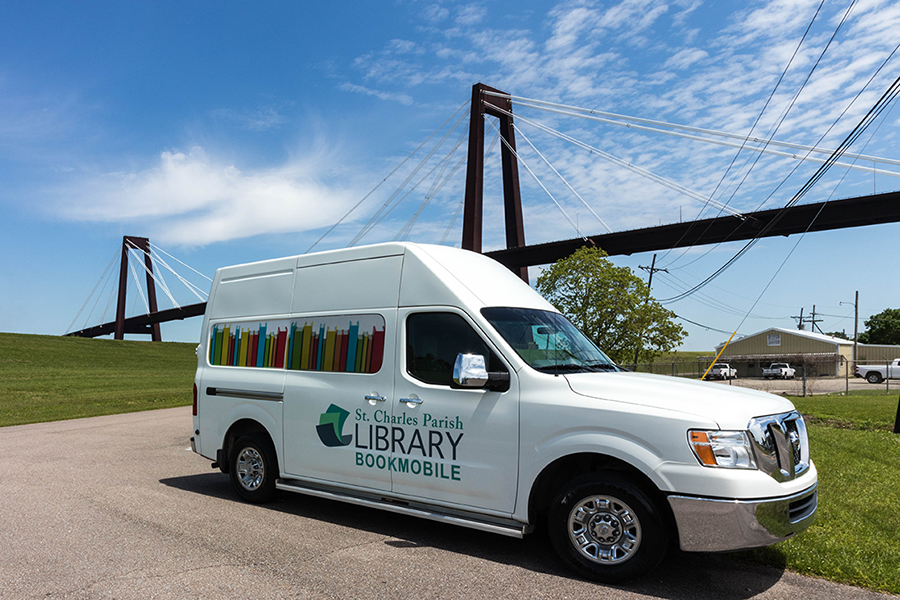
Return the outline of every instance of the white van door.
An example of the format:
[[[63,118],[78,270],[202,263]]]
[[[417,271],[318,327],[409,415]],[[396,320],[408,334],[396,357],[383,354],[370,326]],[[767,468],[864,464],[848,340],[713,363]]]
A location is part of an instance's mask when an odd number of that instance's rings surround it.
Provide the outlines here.
[[[394,428],[391,433],[393,492],[397,495],[424,499],[509,514],[514,510],[517,485],[519,391],[516,377],[492,346],[463,312],[447,307],[401,309],[398,320],[402,342],[398,344],[401,356],[395,383]],[[455,389],[451,387],[453,365],[458,353],[483,354],[489,370],[511,372],[510,385],[504,392],[483,389]]]
[[[284,459],[283,471],[292,477],[330,484],[342,484],[388,492],[391,487],[389,429],[392,416],[393,381],[395,366],[394,351],[396,308],[359,314],[296,317],[292,331],[297,339],[289,360],[284,385]]]

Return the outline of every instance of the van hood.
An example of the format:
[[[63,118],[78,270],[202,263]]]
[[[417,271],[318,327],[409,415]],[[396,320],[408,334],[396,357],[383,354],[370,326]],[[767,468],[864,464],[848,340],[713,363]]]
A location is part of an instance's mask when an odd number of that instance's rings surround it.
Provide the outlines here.
[[[746,428],[750,420],[756,417],[784,413],[794,410],[793,404],[786,399],[764,392],[716,383],[666,376],[627,372],[611,373],[589,373],[565,375],[571,390],[578,395],[605,400],[685,413],[713,420],[723,429],[741,430]]]

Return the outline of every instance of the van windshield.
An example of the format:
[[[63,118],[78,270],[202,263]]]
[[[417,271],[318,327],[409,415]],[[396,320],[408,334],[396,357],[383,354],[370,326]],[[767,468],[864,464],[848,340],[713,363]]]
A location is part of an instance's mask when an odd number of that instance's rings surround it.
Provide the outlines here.
[[[492,307],[482,309],[481,313],[529,366],[539,371],[553,373],[594,372],[617,371],[622,370],[564,317],[558,313],[533,309]]]

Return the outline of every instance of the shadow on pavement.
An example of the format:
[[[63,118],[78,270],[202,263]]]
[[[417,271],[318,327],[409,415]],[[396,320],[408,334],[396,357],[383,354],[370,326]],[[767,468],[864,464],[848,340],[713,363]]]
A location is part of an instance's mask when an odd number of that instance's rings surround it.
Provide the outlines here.
[[[341,502],[282,492],[274,501],[263,506],[275,511],[386,536],[385,544],[392,547],[413,550],[424,547],[431,547],[546,574],[567,578],[576,577],[557,558],[545,533],[539,531],[520,540],[398,514],[362,507],[347,512]],[[724,555],[687,553],[672,548],[664,561],[653,573],[638,581],[613,587],[631,592],[673,600],[718,600],[722,598],[745,599],[759,595],[775,585],[782,577],[784,570],[741,562]],[[217,472],[159,480],[166,486],[210,497],[240,501],[232,489],[228,476]]]

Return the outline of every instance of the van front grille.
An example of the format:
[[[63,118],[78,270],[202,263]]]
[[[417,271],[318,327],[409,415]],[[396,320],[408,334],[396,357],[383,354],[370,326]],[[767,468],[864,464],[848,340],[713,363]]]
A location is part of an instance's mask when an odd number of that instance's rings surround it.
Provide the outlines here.
[[[757,460],[760,469],[779,481],[785,481],[797,478],[809,469],[809,445],[807,431],[802,417],[797,411],[757,418],[751,420],[748,426]]]

